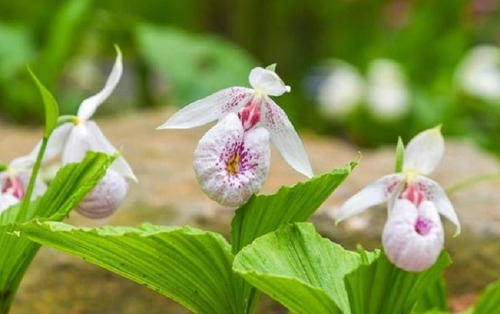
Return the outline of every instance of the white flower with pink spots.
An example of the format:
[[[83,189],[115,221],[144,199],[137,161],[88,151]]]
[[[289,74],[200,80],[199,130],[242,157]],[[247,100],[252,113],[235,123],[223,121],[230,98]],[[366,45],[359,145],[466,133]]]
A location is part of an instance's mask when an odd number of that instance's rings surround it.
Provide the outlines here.
[[[171,117],[158,129],[180,129],[196,127],[216,120],[220,121],[202,137],[195,152],[194,161],[195,173],[201,188],[208,196],[222,205],[236,207],[246,202],[252,195],[260,190],[269,173],[270,154],[269,139],[273,142],[285,160],[297,171],[309,177],[314,175],[301,141],[285,113],[269,96],[279,96],[290,90],[274,72],[263,68],[255,68],[250,72],[249,81],[254,89],[239,87],[227,88],[186,106]]]
[[[399,267],[409,271],[422,271],[432,266],[438,258],[444,243],[444,233],[439,214],[450,220],[456,227],[456,234],[460,234],[460,224],[452,204],[439,184],[425,176],[431,173],[437,166],[441,159],[444,152],[444,140],[438,127],[421,132],[408,143],[404,153],[403,171],[385,176],[373,182],[345,202],[337,216],[337,222],[364,211],[369,207],[389,201],[388,210],[388,218],[382,234],[382,240],[384,248],[389,260]]]

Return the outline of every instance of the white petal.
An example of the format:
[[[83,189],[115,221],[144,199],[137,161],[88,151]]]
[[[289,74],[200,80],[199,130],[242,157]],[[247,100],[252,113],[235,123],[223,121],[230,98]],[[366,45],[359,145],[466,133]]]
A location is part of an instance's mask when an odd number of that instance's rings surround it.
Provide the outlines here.
[[[445,217],[455,225],[456,229],[455,236],[461,233],[461,226],[456,213],[453,206],[447,196],[445,192],[440,185],[436,182],[426,177],[422,176],[418,176],[415,181],[418,185],[419,189],[425,193],[425,199],[434,203],[436,207],[438,212]]]
[[[260,190],[268,175],[270,159],[269,134],[264,128],[258,127],[244,132],[242,125],[236,114],[231,113],[214,126],[202,137],[195,151],[193,164],[196,176],[201,188],[210,198],[224,206],[236,207],[246,202],[252,195]],[[229,166],[231,158],[235,156],[238,152],[237,159],[238,170],[232,174]]]
[[[0,213],[12,206],[19,203],[20,201],[19,199],[10,194],[6,193],[1,193],[0,196]]]
[[[314,175],[307,155],[300,139],[293,126],[289,120],[285,112],[273,101],[269,97],[265,97],[263,101],[261,112],[263,118],[261,121],[266,129],[269,131],[272,141],[286,162],[293,168],[299,172],[310,178]]]
[[[440,130],[440,126],[426,130],[416,135],[408,144],[405,148],[403,170],[406,171],[414,171],[426,175],[431,173],[438,165],[444,153],[444,140]]]
[[[78,162],[82,161],[88,151],[102,152],[108,154],[114,154],[118,152],[116,148],[109,142],[94,121],[87,121],[79,124],[72,129],[69,136],[62,155],[62,164],[64,165],[71,162]],[[123,176],[131,179],[137,181],[137,180],[131,168],[122,156],[119,156],[109,168],[114,170]]]
[[[397,266],[405,270],[417,272],[422,271],[432,266],[436,261],[442,251],[444,240],[444,235],[443,228],[435,207],[433,203],[428,201],[424,201],[417,210],[414,204],[405,199],[401,199],[396,201],[395,207],[384,228],[382,236],[383,247],[389,260]],[[424,220],[426,228],[425,233],[419,232],[416,225]]]
[[[108,154],[113,154],[118,153],[118,150],[109,142],[100,129],[97,124],[93,121],[87,121],[86,124],[89,134],[90,138],[90,149],[94,151],[107,153]],[[133,180],[138,181],[130,166],[121,154],[112,164],[110,168],[125,177]]]
[[[80,123],[72,128],[68,136],[62,152],[61,161],[62,165],[65,165],[69,163],[78,162],[82,161],[87,151],[90,150],[90,138],[89,131],[86,126],[86,123]]]
[[[122,62],[122,56],[121,52],[117,47],[117,56],[113,67],[104,87],[100,92],[95,95],[84,100],[81,104],[78,111],[77,116],[82,120],[88,120],[94,113],[99,105],[101,105],[110,95],[117,85],[121,77],[123,69]]]
[[[371,207],[382,203],[389,200],[404,178],[403,174],[390,174],[379,179],[371,183],[356,194],[349,198],[343,205],[340,210],[336,215],[336,223],[337,223],[353,215],[358,214]]]
[[[235,112],[248,103],[252,98],[255,92],[254,90],[242,87],[232,87],[217,92],[202,99],[189,104],[177,112],[167,120],[164,124],[160,125],[157,129],[184,129],[197,127],[221,118],[231,112]]]
[[[84,199],[79,204],[76,209],[81,214],[90,218],[97,219],[107,217],[111,215],[122,201],[126,195],[129,186],[123,176],[116,172],[110,169],[108,169],[104,177]]]
[[[63,151],[64,145],[73,126],[73,123],[65,123],[55,128],[50,137],[43,157],[43,162],[50,160]],[[36,145],[33,149],[28,155],[17,158],[12,161],[9,165],[13,168],[21,170],[23,169],[26,170],[32,168],[36,160],[39,150],[41,146],[41,141],[36,144]]]
[[[257,68],[252,69],[249,76],[249,80],[252,87],[256,90],[264,92],[266,95],[275,96],[280,96],[286,92],[290,92],[290,87],[284,84],[284,83],[275,72],[259,67],[255,67]]]
[[[47,188],[46,184],[42,181],[40,177],[40,173],[39,173],[35,181],[35,182],[32,194],[31,199],[32,200],[36,199],[39,196],[43,195],[47,189]],[[28,186],[31,174],[31,171],[27,172],[20,172],[18,176],[21,181],[23,185],[25,190],[26,190],[27,186]]]

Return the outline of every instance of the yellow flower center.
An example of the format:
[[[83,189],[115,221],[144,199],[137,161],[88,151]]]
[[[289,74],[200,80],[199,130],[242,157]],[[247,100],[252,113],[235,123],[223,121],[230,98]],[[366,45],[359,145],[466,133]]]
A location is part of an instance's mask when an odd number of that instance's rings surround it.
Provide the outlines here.
[[[232,155],[231,155],[227,162],[226,167],[227,172],[233,176],[234,176],[239,172],[240,166],[240,153],[238,152],[236,152]]]

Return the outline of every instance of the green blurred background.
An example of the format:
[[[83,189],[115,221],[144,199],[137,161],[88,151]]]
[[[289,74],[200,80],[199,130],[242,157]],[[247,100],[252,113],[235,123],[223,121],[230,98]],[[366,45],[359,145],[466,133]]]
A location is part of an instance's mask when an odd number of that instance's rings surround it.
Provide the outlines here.
[[[470,136],[480,145],[500,155],[500,149],[494,140],[500,138],[500,97],[486,96],[469,91],[458,83],[457,70],[471,50],[479,45],[495,45],[500,39],[500,6],[496,0],[465,1],[461,0],[375,1],[347,0],[274,1],[270,0],[182,0],[160,1],[104,0],[40,1],[0,1],[0,114],[2,120],[35,125],[43,119],[42,108],[37,92],[24,67],[28,62],[46,86],[55,93],[63,113],[75,113],[80,101],[100,90],[114,59],[113,44],[118,44],[124,53],[125,75],[112,102],[98,110],[100,114],[115,114],[147,107],[171,105],[179,107],[222,88],[237,85],[248,86],[248,73],[252,67],[278,63],[277,72],[293,91],[277,99],[297,128],[308,128],[323,134],[339,135],[355,144],[372,147],[396,141],[398,134],[407,140],[418,131],[442,123],[445,135]],[[322,114],[321,106],[328,106],[318,100],[318,91],[325,88],[336,96],[337,90],[329,89],[325,82],[333,71],[332,60],[339,60],[350,65],[365,84],[383,92],[370,82],[369,66],[377,59],[389,59],[396,63],[400,73],[398,86],[403,86],[406,106],[403,114],[387,119],[372,114],[363,103],[369,101],[367,97],[358,97],[357,103],[347,115],[339,118]],[[495,84],[496,75],[500,76],[500,53],[491,46],[494,56],[491,65],[482,65],[482,71],[472,72],[487,77],[471,81]]]

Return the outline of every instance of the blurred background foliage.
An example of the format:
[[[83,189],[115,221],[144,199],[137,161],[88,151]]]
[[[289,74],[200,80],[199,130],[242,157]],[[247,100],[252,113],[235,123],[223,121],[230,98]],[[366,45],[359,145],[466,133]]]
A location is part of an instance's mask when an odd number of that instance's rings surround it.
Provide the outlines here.
[[[29,63],[43,82],[58,97],[62,113],[73,113],[83,99],[100,90],[114,59],[113,43],[118,44],[124,52],[125,75],[116,94],[99,112],[121,112],[127,110],[140,110],[141,107],[172,105],[181,106],[228,86],[247,86],[249,69],[278,62],[277,72],[292,89],[292,92],[276,100],[287,112],[297,128],[307,128],[323,134],[334,134],[359,145],[374,147],[385,143],[395,143],[398,134],[407,140],[419,130],[443,123],[444,133],[448,135],[466,135],[500,156],[500,147],[495,140],[500,138],[500,97],[484,97],[463,86],[458,70],[471,49],[484,44],[495,46],[500,39],[500,4],[494,0],[387,0],[387,1],[338,0],[270,1],[270,0],[61,0],[29,1],[30,0],[0,1],[0,113],[3,120],[36,125],[44,117],[37,92],[27,74],[24,64]],[[356,99],[356,104],[342,104],[350,108],[344,116],[331,116],[320,108],[336,105],[329,100],[350,90],[326,84],[336,70],[331,64],[339,64],[339,60],[354,69],[360,95],[347,95],[347,99]],[[500,91],[500,56],[490,64],[483,65],[483,72],[473,71],[471,82],[492,85],[491,89]],[[397,116],[374,115],[369,108],[384,106],[387,99],[394,107],[402,100],[406,105]],[[375,74],[374,60],[390,60],[395,65]],[[476,80],[475,74],[487,77]]]

